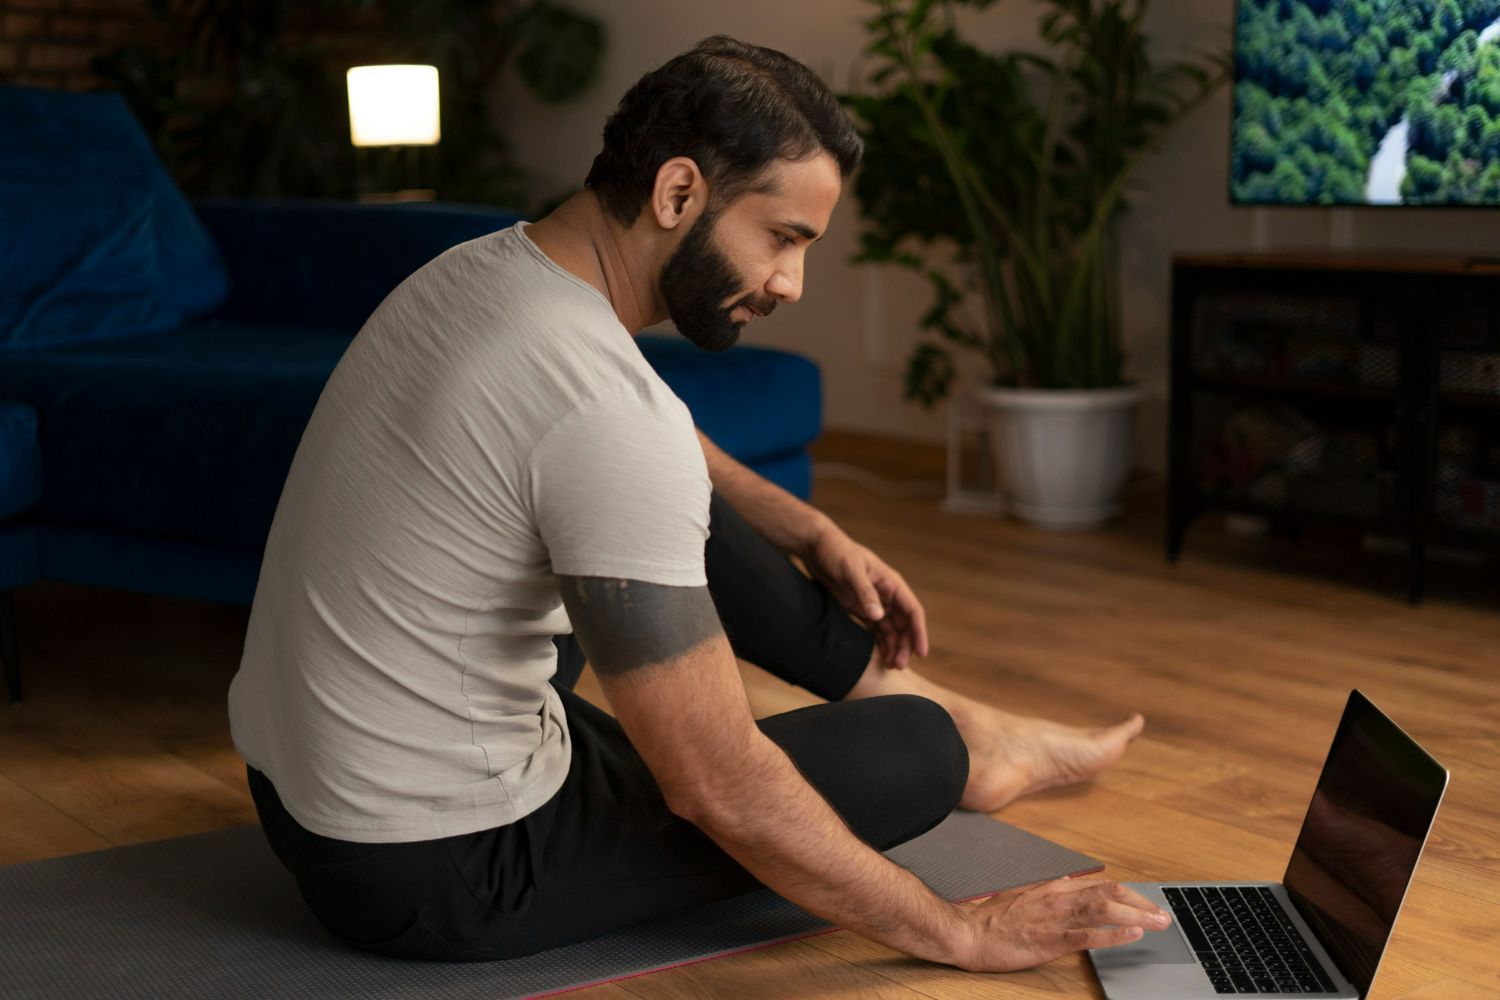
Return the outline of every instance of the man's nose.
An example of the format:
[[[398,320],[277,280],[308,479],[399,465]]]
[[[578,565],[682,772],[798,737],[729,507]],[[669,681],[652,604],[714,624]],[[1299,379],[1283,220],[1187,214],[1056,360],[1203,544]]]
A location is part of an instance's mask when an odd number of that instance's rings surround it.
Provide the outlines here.
[[[794,268],[784,268],[775,272],[765,286],[766,292],[778,300],[790,304],[796,303],[801,298],[803,283],[802,269],[799,265]]]

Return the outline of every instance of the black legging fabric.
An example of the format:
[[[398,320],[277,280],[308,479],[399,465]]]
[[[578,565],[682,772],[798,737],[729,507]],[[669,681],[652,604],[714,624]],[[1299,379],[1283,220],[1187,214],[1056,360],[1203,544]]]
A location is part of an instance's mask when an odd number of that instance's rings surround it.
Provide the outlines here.
[[[571,691],[583,661],[570,637],[560,637],[558,685],[573,745],[569,771],[561,790],[542,808],[507,826],[451,838],[391,844],[359,844],[324,837],[305,830],[285,811],[270,780],[251,768],[249,783],[265,833],[281,862],[291,871],[308,906],[334,936],[356,947],[394,957],[446,961],[494,960],[528,954],[755,889],[758,882],[697,828],[668,811],[658,786],[616,720]],[[758,723],[858,837],[880,850],[904,842],[935,826],[955,808],[967,778],[968,753],[950,717],[935,703],[913,696],[890,696],[814,706],[764,719]],[[828,699],[845,695],[864,669],[873,645],[870,635],[848,618],[822,586],[811,582],[716,495],[706,556],[709,586],[736,654]]]

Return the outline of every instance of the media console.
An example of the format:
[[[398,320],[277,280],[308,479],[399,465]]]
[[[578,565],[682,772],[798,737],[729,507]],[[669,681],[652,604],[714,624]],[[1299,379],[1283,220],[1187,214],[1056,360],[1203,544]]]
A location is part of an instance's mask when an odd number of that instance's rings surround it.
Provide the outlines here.
[[[1260,515],[1278,527],[1295,531],[1324,521],[1351,525],[1405,542],[1409,556],[1409,598],[1421,602],[1429,546],[1500,555],[1500,260],[1338,253],[1183,255],[1173,259],[1167,558],[1176,562],[1192,519],[1210,511]]]

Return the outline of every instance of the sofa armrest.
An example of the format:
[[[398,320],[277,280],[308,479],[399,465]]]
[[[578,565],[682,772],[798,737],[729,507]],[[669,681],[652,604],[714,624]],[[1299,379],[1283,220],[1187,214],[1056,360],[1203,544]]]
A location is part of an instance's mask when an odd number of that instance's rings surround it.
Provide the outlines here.
[[[42,486],[37,413],[33,407],[25,403],[0,400],[0,520],[29,509],[40,497]],[[0,579],[6,575],[0,567]]]
[[[358,329],[391,290],[409,275],[451,246],[509,226],[521,217],[499,208],[443,203],[361,204],[348,202],[206,199],[193,202],[196,210],[221,250],[230,278],[230,295],[213,317],[234,322]]]

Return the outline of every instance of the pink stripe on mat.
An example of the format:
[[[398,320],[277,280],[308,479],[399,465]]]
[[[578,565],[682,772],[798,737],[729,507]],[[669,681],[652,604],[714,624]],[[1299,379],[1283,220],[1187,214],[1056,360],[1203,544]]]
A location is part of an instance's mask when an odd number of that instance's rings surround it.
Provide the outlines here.
[[[804,940],[833,933],[844,928],[832,926],[826,928],[789,935],[741,947],[683,960],[616,976],[589,981],[551,991],[531,995],[529,1000],[540,1000],[600,985],[625,981],[736,955],[745,954],[793,941]],[[968,902],[989,897],[1007,889],[1000,889],[959,899],[954,902]],[[1101,872],[1104,866],[1100,865],[1069,874],[1066,878],[1074,878]]]

